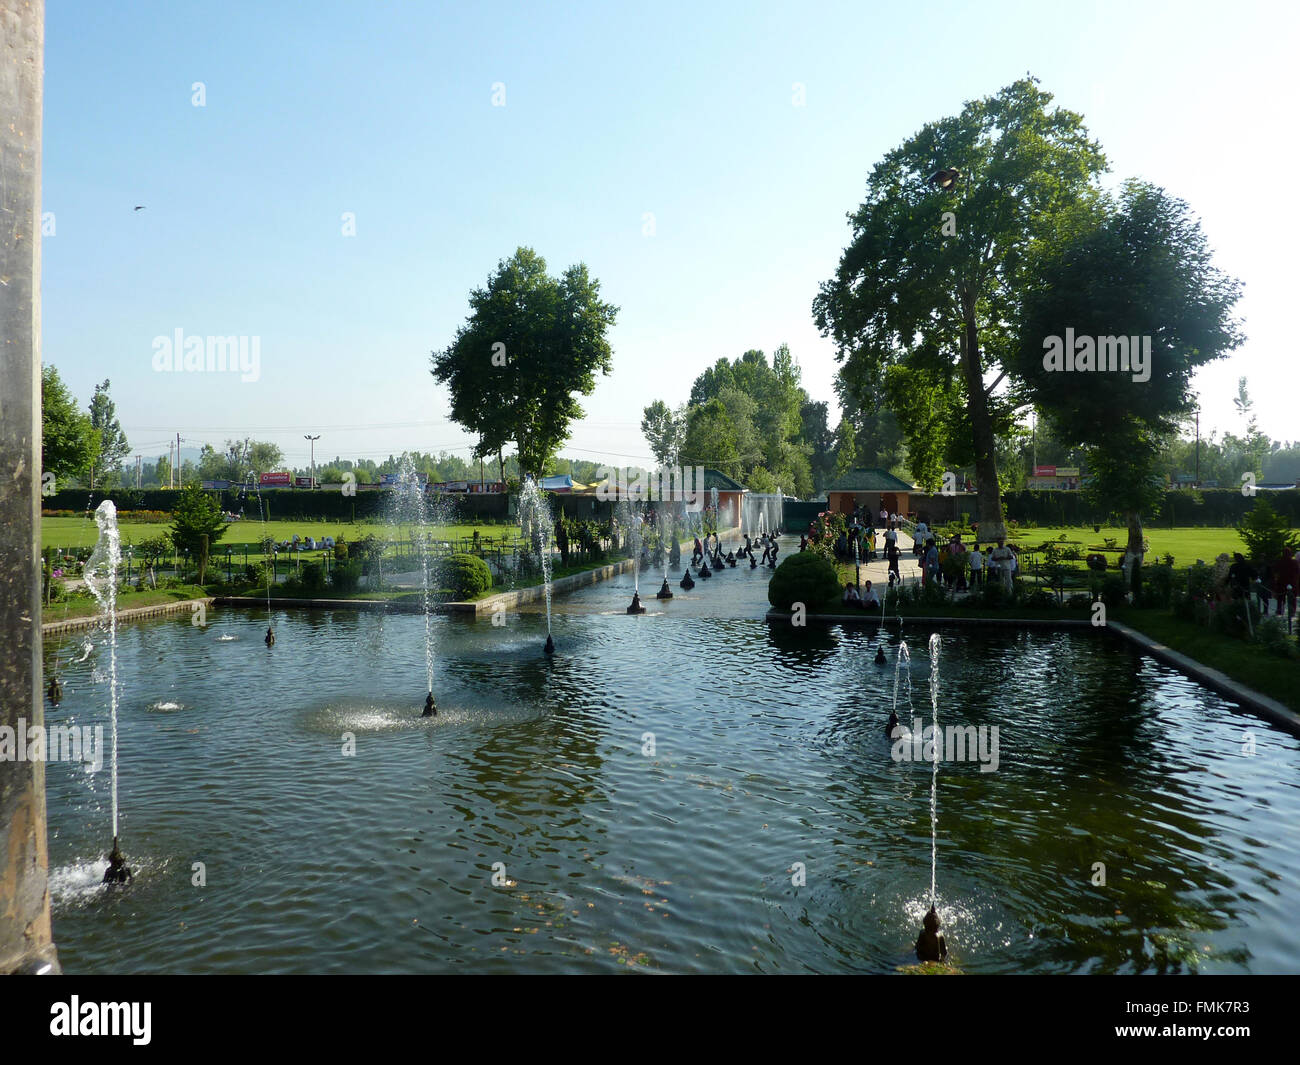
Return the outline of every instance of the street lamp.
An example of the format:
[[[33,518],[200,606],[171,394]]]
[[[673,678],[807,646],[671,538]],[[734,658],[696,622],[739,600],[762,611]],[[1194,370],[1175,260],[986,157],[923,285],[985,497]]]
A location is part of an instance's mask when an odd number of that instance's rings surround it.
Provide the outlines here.
[[[314,442],[320,438],[320,434],[314,435],[310,435],[304,434],[304,439],[309,441],[311,449],[311,488],[315,488],[316,481],[315,476],[314,453]]]

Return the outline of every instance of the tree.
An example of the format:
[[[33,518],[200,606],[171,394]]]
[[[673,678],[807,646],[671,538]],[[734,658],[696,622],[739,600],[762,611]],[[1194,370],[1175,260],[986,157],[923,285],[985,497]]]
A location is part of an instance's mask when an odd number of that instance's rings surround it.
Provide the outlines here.
[[[54,367],[48,365],[42,369],[42,473],[53,474],[56,483],[75,478],[87,472],[99,456],[100,439],[88,415],[82,413]]]
[[[808,401],[801,405],[799,440],[809,448],[809,460],[812,494],[821,495],[834,474],[836,461],[835,436],[829,425],[829,405],[824,401]]]
[[[607,336],[619,309],[599,299],[599,284],[581,263],[570,267],[557,279],[546,274],[546,262],[531,249],[520,247],[511,259],[501,261],[485,287],[470,293],[471,314],[446,350],[432,353],[432,375],[450,389],[453,419],[479,438],[474,458],[495,454],[500,454],[508,442],[514,441],[525,473],[540,473],[568,435],[570,422],[583,414],[575,395],[589,395],[595,388],[597,372],[608,374],[613,363]]]
[[[1039,274],[1024,296],[1020,347],[1008,361],[1064,438],[1083,444],[1092,478],[1089,489],[1098,501],[1127,515],[1129,551],[1136,559],[1131,571],[1134,591],[1140,594],[1142,511],[1153,506],[1164,481],[1158,470],[1161,445],[1194,407],[1190,381],[1197,368],[1237,347],[1244,339],[1231,312],[1240,294],[1240,283],[1217,270],[1201,228],[1185,203],[1144,182],[1128,181],[1117,202],[1105,201],[1099,219],[1041,261]],[[1076,338],[1069,362],[1058,361],[1067,327]],[[1115,369],[1080,368],[1090,350],[1092,366],[1099,358],[1120,363]],[[1127,355],[1127,367],[1118,359],[1118,338],[1139,345]]]
[[[99,438],[99,454],[96,465],[101,471],[101,475],[106,482],[118,469],[130,450],[127,440],[116,414],[115,405],[109,394],[110,381],[106,379],[96,387],[89,408],[90,423]],[[93,470],[91,487],[94,487]]]
[[[660,468],[679,466],[681,448],[685,437],[686,421],[686,407],[671,410],[662,400],[655,400],[644,409],[641,429]]]
[[[698,465],[713,468],[733,477],[740,477],[740,461],[737,449],[736,434],[726,407],[720,398],[715,397],[702,406],[692,407],[689,412],[687,430],[681,453],[683,464],[690,466]]]
[[[1288,547],[1300,551],[1300,535],[1292,532],[1286,518],[1275,510],[1265,495],[1257,495],[1251,510],[1244,515],[1236,527],[1246,545],[1251,559],[1258,563],[1271,563],[1281,558],[1283,549]]]
[[[1094,178],[1106,167],[1100,148],[1088,139],[1080,115],[1060,109],[1048,110],[1052,97],[1038,88],[1037,80],[1025,77],[991,97],[967,103],[959,115],[927,125],[873,168],[865,202],[851,217],[853,236],[833,279],[823,284],[812,308],[819,330],[835,339],[846,411],[869,398],[866,393],[884,367],[895,363],[953,376],[941,395],[961,410],[968,444],[977,473],[981,535],[993,537],[1004,531],[995,453],[997,432],[1009,425],[1019,397],[997,392],[1001,374],[986,382],[1013,345],[1018,293],[1031,276],[1038,247],[1053,243],[1077,211],[1095,198]],[[962,174],[949,193],[929,185],[927,176],[944,167],[957,167]],[[911,451],[923,443],[924,428],[899,417]]]
[[[209,549],[219,541],[228,527],[215,495],[202,490],[196,481],[191,481],[180,490],[173,508],[173,521],[170,532],[172,542],[178,550],[190,552],[199,560],[205,544]]]

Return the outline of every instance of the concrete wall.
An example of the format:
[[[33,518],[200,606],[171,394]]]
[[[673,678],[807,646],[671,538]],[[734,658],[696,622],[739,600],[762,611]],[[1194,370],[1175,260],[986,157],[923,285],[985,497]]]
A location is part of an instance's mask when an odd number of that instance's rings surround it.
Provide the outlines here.
[[[43,724],[42,650],[40,628],[39,511],[41,465],[40,332],[40,205],[44,0],[0,0],[0,229],[0,517],[0,631],[5,647],[0,659],[0,724],[15,729],[24,718],[29,728]],[[43,761],[0,760],[0,972],[51,972],[58,967],[51,939]]]

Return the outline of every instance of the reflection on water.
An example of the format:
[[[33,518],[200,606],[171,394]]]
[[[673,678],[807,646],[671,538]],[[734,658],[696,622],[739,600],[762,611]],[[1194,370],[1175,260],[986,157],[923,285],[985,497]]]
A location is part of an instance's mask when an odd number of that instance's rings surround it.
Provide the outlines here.
[[[508,616],[507,625],[436,618],[438,718],[422,720],[424,623],[420,616],[294,612],[275,615],[276,647],[262,647],[263,615],[218,611],[212,632],[167,617],[120,629],[122,836],[138,880],[124,892],[100,886],[109,841],[108,773],[56,762],[47,774],[55,935],[69,972],[374,972],[443,970],[892,971],[909,963],[930,887],[929,764],[894,763],[882,728],[891,704],[897,631],[885,630],[889,668],[874,667],[875,630],[771,627],[762,621],[767,580],[740,567],[637,618],[623,615],[632,576],[582,590],[555,603],[556,659],[541,654],[546,622],[536,611]],[[999,771],[981,774],[978,763],[944,763],[939,770],[939,908],[954,961],[966,972],[1290,971],[1300,946],[1293,914],[1300,868],[1294,825],[1300,812],[1300,744],[1173,672],[1098,635],[946,629],[940,720],[1000,727]],[[83,661],[64,666],[65,702],[47,710],[49,724],[103,724],[108,690],[93,679],[106,653],[97,636]],[[928,716],[928,660],[910,663],[914,706],[899,717]],[[904,639],[923,647],[929,631],[905,624]],[[64,662],[81,655],[81,635],[61,650]],[[792,884],[794,862],[806,867],[806,885]],[[1253,758],[1241,750],[1245,731],[1257,739]]]

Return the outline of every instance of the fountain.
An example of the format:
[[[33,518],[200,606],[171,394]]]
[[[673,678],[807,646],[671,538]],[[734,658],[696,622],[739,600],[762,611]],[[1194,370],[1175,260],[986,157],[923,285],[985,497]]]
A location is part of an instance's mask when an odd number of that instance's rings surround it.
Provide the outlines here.
[[[930,661],[931,665],[930,684],[933,724],[933,735],[932,746],[933,750],[931,791],[930,802],[932,845],[931,910],[933,910],[937,901],[937,785],[941,740],[938,718],[939,662],[941,638],[938,633],[932,633],[929,642]]]
[[[105,883],[126,883],[132,879],[132,873],[121,853],[119,843],[118,756],[118,700],[116,622],[117,572],[121,559],[121,546],[114,502],[106,499],[96,509],[95,516],[99,531],[98,541],[84,570],[84,581],[99,605],[108,626],[110,655],[109,668],[111,735],[111,802],[113,843],[108,866],[103,878]]]
[[[547,631],[544,653],[551,656],[555,649],[551,631],[552,619],[552,569],[551,546],[553,520],[549,504],[535,480],[530,477],[525,479],[520,493],[519,514],[521,530],[532,551],[537,553],[543,578]]]
[[[640,554],[643,540],[642,525],[642,516],[629,500],[621,500],[618,505],[618,510],[623,519],[619,522],[627,531],[626,542],[634,563],[634,598],[627,610],[628,614],[645,613],[645,608],[640,604],[639,593],[639,576]]]
[[[403,453],[399,463],[398,482],[393,486],[388,508],[391,520],[394,524],[408,526],[410,539],[418,555],[420,563],[427,686],[426,711],[433,703],[433,678],[432,577],[432,538],[430,530],[430,506],[425,496],[424,485],[418,476],[409,453]]]

